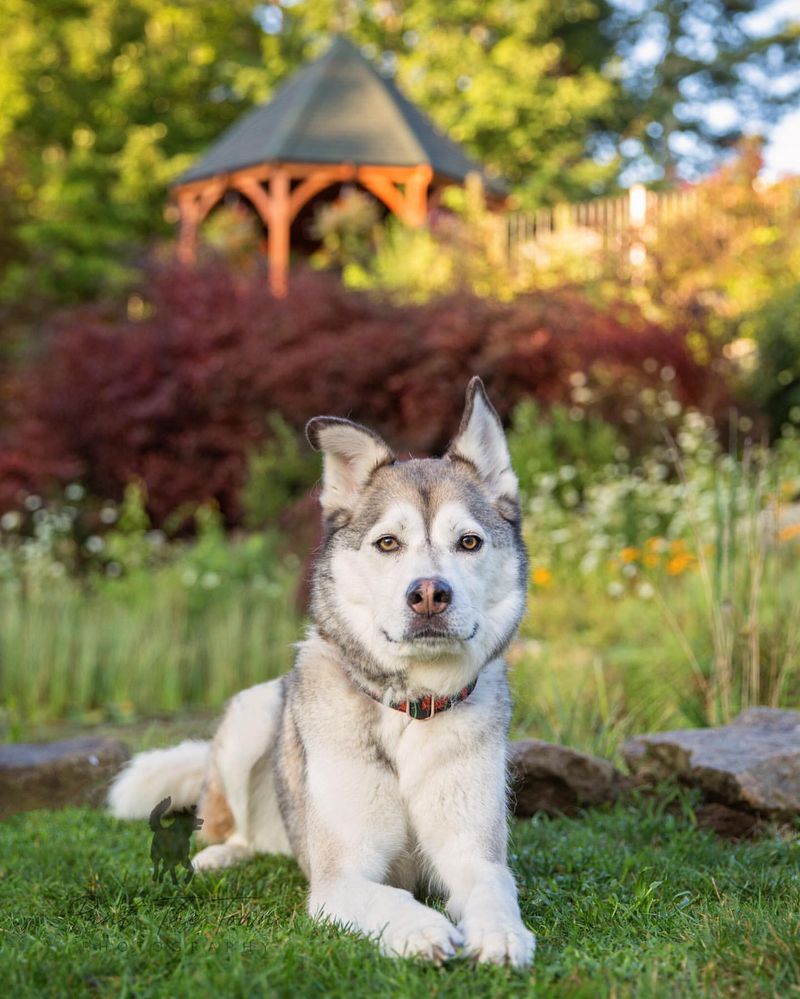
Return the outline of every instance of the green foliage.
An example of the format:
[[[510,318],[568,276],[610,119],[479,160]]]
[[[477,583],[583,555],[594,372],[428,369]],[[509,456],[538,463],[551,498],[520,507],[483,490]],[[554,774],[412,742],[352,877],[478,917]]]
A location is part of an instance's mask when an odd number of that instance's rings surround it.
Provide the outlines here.
[[[250,456],[247,481],[244,488],[242,497],[247,527],[254,528],[273,526],[282,511],[293,501],[308,491],[319,478],[319,461],[297,434],[278,413],[272,413],[268,419],[270,436],[262,450]]]
[[[300,626],[296,601],[299,559],[285,552],[282,540],[275,532],[261,531],[233,541],[224,532],[218,510],[201,507],[195,514],[196,537],[168,543],[165,533],[151,529],[141,488],[132,485],[119,508],[108,502],[97,511],[75,485],[66,490],[71,502],[45,507],[37,497],[26,509],[27,521],[17,511],[0,517],[0,698],[11,727],[37,719],[71,718],[90,719],[177,710],[190,706],[217,707],[240,688],[287,671]]]
[[[757,346],[758,366],[751,372],[750,385],[752,394],[770,418],[774,433],[800,426],[800,283],[771,299],[747,323],[747,330],[754,339]]]
[[[372,257],[376,232],[380,219],[381,210],[375,199],[354,188],[344,188],[336,201],[323,203],[316,212],[311,234],[321,242],[321,247],[315,254],[312,262],[317,266],[342,269],[346,264],[363,265]]]
[[[147,823],[116,821],[95,810],[40,811],[13,817],[0,825],[0,899],[4,914],[4,960],[0,965],[2,992],[23,999],[52,995],[183,997],[202,989],[220,996],[324,996],[332,998],[436,996],[442,999],[498,999],[502,997],[600,999],[623,996],[790,996],[800,974],[796,943],[800,932],[797,841],[773,829],[755,842],[728,843],[698,828],[693,796],[673,791],[660,800],[640,800],[570,818],[513,823],[509,857],[519,886],[522,917],[537,934],[539,946],[532,974],[459,960],[442,967],[381,957],[374,943],[311,921],[305,912],[307,886],[294,861],[284,857],[261,857],[235,869],[196,879],[184,890],[152,884]]]
[[[554,405],[544,416],[535,402],[531,400],[522,403],[513,411],[508,440],[513,466],[517,474],[523,494],[530,497],[536,491],[543,475],[555,480],[555,490],[560,502],[567,506],[577,506],[587,486],[617,460],[621,446],[618,430],[598,417],[586,416],[581,410],[576,414],[563,404]]]
[[[800,201],[796,181],[792,178],[766,186],[757,178],[762,165],[760,142],[743,144],[736,159],[694,188],[692,204],[671,218],[668,209],[648,244],[646,266],[641,287],[634,292],[654,317],[684,324],[691,337],[704,332],[720,339],[751,336],[749,316],[782,292],[800,281]],[[746,355],[746,343],[738,345]]]
[[[440,295],[466,290],[486,298],[509,300],[523,288],[509,269],[503,244],[503,220],[488,209],[480,175],[470,174],[463,188],[452,187],[444,191],[442,204],[446,211],[440,213],[433,228],[410,229],[391,215],[374,233],[374,252],[366,259],[350,259],[343,271],[344,282],[353,288],[380,290],[403,302],[423,302]]]
[[[523,644],[517,674],[520,710],[529,725],[598,739],[606,751],[633,729],[723,723],[743,708],[762,703],[792,705],[800,694],[797,651],[800,646],[800,574],[797,559],[800,529],[782,502],[796,495],[800,481],[800,450],[797,440],[788,439],[773,453],[748,445],[739,457],[722,451],[713,429],[696,414],[688,413],[677,437],[678,451],[662,447],[630,468],[618,461],[595,470],[581,497],[570,485],[576,471],[569,465],[538,476],[531,484],[525,508],[525,533],[532,559],[532,601],[524,632],[535,644]]]
[[[269,60],[268,41],[252,18],[252,5],[247,0],[193,5],[165,0],[100,0],[11,0],[0,9],[0,160],[3,164],[3,196],[12,226],[0,248],[0,299],[16,299],[35,288],[35,294],[69,301],[123,283],[144,242],[170,233],[172,218],[165,210],[167,186],[207,143],[255,100],[266,97],[277,76]]]

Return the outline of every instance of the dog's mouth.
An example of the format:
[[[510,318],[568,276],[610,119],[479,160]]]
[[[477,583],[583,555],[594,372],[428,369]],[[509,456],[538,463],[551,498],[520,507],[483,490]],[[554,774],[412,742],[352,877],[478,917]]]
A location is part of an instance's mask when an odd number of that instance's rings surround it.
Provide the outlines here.
[[[467,634],[462,634],[446,629],[437,628],[430,625],[416,628],[412,631],[407,631],[399,638],[393,638],[386,630],[382,629],[382,633],[388,642],[395,644],[417,643],[422,644],[452,644],[471,641],[476,635],[480,625],[476,622],[472,629]]]

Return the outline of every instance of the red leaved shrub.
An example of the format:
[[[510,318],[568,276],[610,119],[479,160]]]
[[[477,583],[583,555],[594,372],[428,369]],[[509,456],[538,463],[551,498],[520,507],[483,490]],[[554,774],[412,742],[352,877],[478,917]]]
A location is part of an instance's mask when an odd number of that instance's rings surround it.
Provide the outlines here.
[[[219,264],[195,269],[165,268],[153,271],[143,295],[144,319],[124,318],[93,307],[61,316],[40,359],[27,373],[18,392],[13,422],[0,449],[0,506],[17,505],[22,491],[44,491],[68,480],[81,480],[93,494],[118,499],[126,483],[136,478],[145,482],[151,512],[157,523],[180,506],[215,499],[231,524],[241,517],[239,500],[249,453],[265,439],[267,413],[277,411],[299,429],[312,414],[327,413],[348,416],[382,430],[394,445],[420,453],[442,449],[458,424],[468,377],[481,374],[503,419],[522,398],[533,396],[545,405],[571,399],[570,375],[579,370],[589,378],[600,413],[619,422],[627,400],[644,387],[665,388],[659,373],[669,370],[671,392],[681,403],[713,409],[723,403],[724,389],[717,362],[700,365],[690,354],[681,331],[658,328],[630,307],[599,310],[577,292],[546,292],[499,304],[463,293],[421,306],[397,306],[366,294],[347,291],[333,275],[308,272],[294,274],[288,298],[273,300],[262,282],[237,278]]]

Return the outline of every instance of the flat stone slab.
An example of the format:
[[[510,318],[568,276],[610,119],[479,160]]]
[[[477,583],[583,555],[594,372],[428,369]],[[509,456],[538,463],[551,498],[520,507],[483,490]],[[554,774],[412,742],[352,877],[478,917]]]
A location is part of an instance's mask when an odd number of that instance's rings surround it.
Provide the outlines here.
[[[776,816],[786,816],[800,813],[800,711],[757,707],[746,710],[729,724],[716,728],[683,730],[635,736],[623,744],[623,755],[631,770],[638,775],[656,780],[672,777],[699,788],[710,798],[733,807]]]
[[[75,805],[98,805],[104,800],[110,780],[130,757],[130,751],[124,743],[107,738],[88,737],[41,744],[9,744],[0,746],[0,820],[16,813],[40,808],[55,809]]]
[[[577,750],[533,739],[513,741],[510,746],[509,771],[512,784],[512,809],[517,817],[528,817],[540,812],[550,815],[572,814],[580,809],[616,800],[629,784],[629,780],[607,761]]]

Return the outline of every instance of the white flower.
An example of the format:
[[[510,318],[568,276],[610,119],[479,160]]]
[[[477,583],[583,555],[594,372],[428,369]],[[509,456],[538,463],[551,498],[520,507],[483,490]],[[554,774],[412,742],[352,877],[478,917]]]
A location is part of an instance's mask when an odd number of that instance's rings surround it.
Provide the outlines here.
[[[625,590],[624,585],[617,581],[611,581],[608,585],[607,591],[610,597],[617,599],[623,596]]]
[[[42,505],[42,500],[38,495],[30,494],[24,498],[24,505],[27,510],[32,511],[38,510]]]
[[[221,578],[217,572],[209,571],[203,574],[200,580],[201,586],[205,589],[213,589],[220,585]]]
[[[539,487],[543,492],[548,492],[553,490],[557,483],[557,477],[549,473],[544,473],[539,479]]]
[[[104,506],[100,511],[99,517],[102,523],[109,525],[114,523],[117,519],[117,512],[115,508],[111,506]]]
[[[71,501],[79,501],[84,497],[85,493],[83,486],[78,483],[71,483],[65,487],[65,497]]]
[[[651,584],[647,582],[643,582],[637,587],[637,592],[640,598],[647,600],[652,599],[655,594],[655,590]]]
[[[104,539],[97,535],[91,535],[86,539],[85,546],[88,551],[93,554],[98,554],[104,549],[105,545]]]
[[[19,527],[21,523],[21,514],[17,511],[8,511],[0,517],[0,529],[7,531],[12,531]]]

